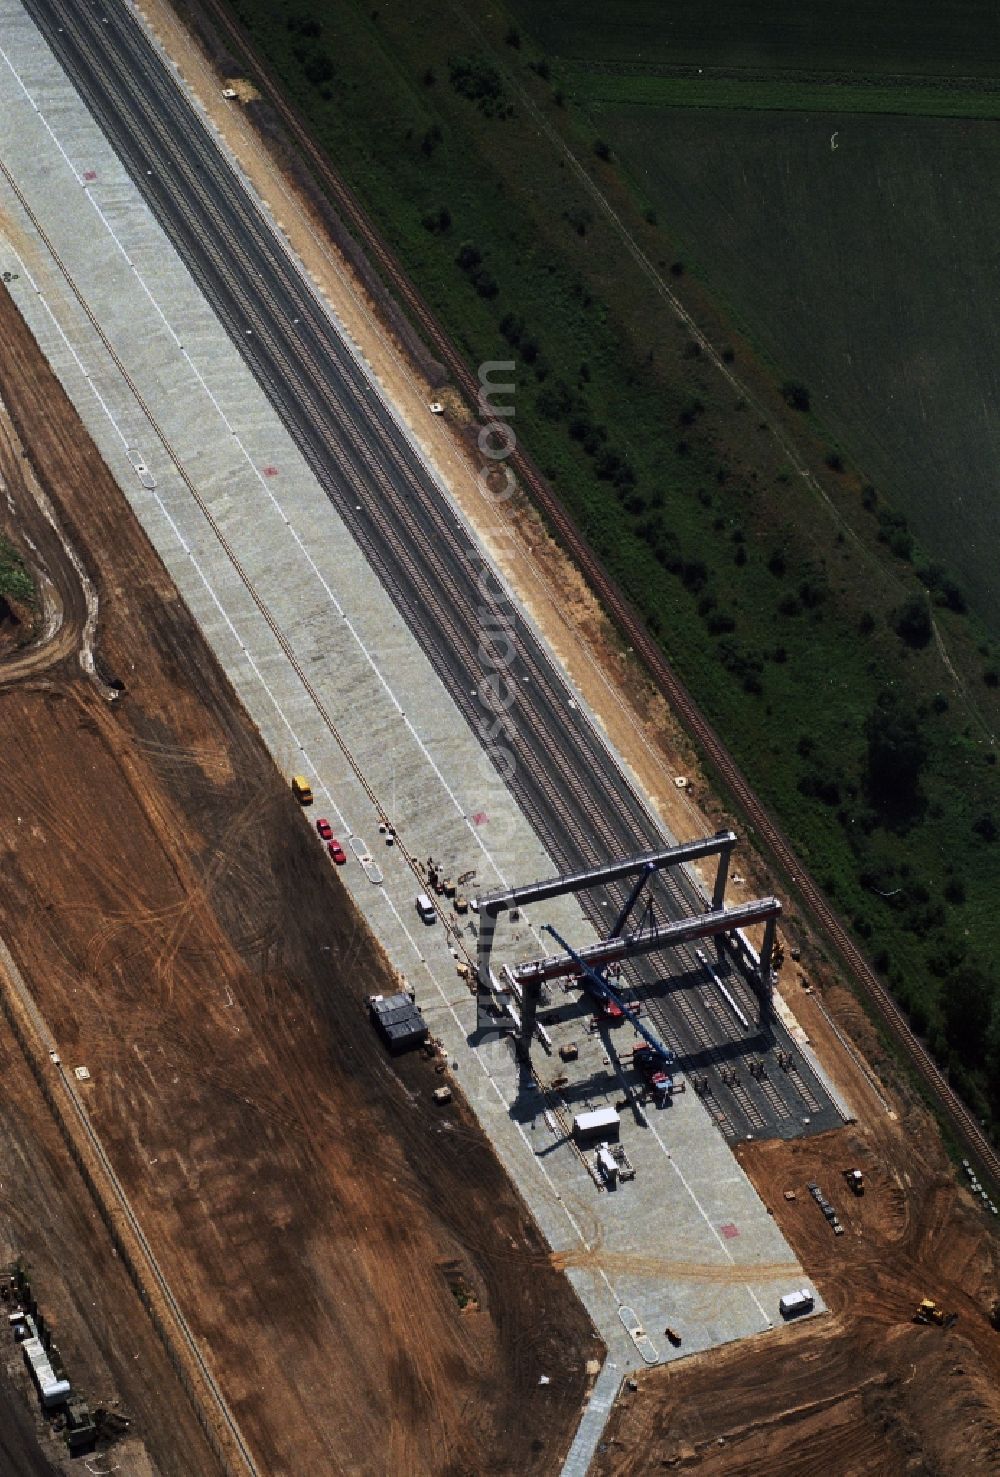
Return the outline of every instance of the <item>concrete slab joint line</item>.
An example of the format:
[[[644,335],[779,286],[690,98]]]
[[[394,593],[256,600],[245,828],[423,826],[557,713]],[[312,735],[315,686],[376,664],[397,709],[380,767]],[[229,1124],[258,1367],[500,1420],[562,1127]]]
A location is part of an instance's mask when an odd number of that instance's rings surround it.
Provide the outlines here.
[[[540,1095],[538,1114],[524,1113],[521,1083],[507,1048],[491,1045],[469,1044],[474,999],[455,992],[455,949],[469,960],[467,924],[423,930],[412,911],[419,856],[443,856],[480,869],[475,888],[509,887],[508,878],[540,877],[663,846],[664,834],[634,778],[596,733],[593,717],[564,680],[536,628],[518,614],[518,639],[532,673],[532,703],[549,700],[562,725],[573,695],[573,747],[569,758],[540,749],[528,827],[525,794],[487,786],[463,669],[464,706],[453,675],[434,662],[432,612],[417,618],[392,581],[376,581],[354,511],[357,499],[393,496],[360,446],[336,444],[338,457],[360,457],[364,473],[338,502],[287,413],[286,380],[265,383],[251,373],[260,325],[247,345],[227,333],[138,193],[154,186],[121,180],[122,167],[14,0],[0,0],[6,77],[0,67],[0,161],[9,192],[4,204],[37,269],[16,298],[280,767],[310,774],[320,811],[336,818],[341,839],[373,835],[399,780],[402,839],[384,853],[384,887],[373,888],[352,865],[342,877],[397,967],[436,1013],[434,1026],[500,1156],[613,1352],[596,1384],[577,1438],[593,1452],[622,1369],[637,1353],[616,1312],[624,1302],[654,1334],[663,1328],[663,1270],[634,1271],[653,1239],[667,1183],[678,1226],[706,1263],[729,1269],[757,1249],[761,1264],[787,1268],[793,1286],[803,1275],[695,1093],[671,1110],[669,1150],[651,1112],[648,1132],[628,1142],[640,1166],[636,1182],[616,1195],[598,1194],[588,1173],[581,1215],[581,1158],[563,1139],[573,1115]],[[440,524],[450,557],[485,559],[377,384],[373,389],[334,315],[312,299],[301,304],[323,332],[323,358],[344,377],[345,414],[371,423],[383,455]],[[761,1331],[777,1289],[741,1270],[727,1280],[712,1321],[692,1302],[685,1352]],[[87,192],[102,229],[92,236],[66,216],[58,185],[80,148],[99,177]],[[550,899],[543,915],[580,946],[601,933],[600,898],[586,912],[567,899]],[[502,932],[498,945],[514,965],[544,953],[532,918]],[[666,916],[705,908],[694,878],[681,871],[658,896]],[[599,1039],[584,1044],[580,1058],[620,1096],[621,1077],[603,1068]],[[64,147],[17,77],[20,66],[73,146]],[[140,489],[126,451],[139,445],[157,485]],[[599,776],[570,812],[562,807],[578,773]],[[720,962],[727,985],[748,1009],[747,986]],[[328,417],[311,384],[302,400],[309,416]],[[735,1254],[717,1228],[738,1221],[742,1234]],[[282,244],[277,276],[300,271]],[[680,969],[705,978],[691,952],[678,956]],[[127,129],[125,87],[110,116]],[[103,274],[117,271],[116,300],[110,304]],[[508,830],[502,853],[488,839]],[[651,995],[644,1007],[653,1014],[665,1006]],[[543,1131],[555,1152],[536,1152]],[[103,184],[116,177],[114,202]],[[133,267],[122,286],[121,260]]]

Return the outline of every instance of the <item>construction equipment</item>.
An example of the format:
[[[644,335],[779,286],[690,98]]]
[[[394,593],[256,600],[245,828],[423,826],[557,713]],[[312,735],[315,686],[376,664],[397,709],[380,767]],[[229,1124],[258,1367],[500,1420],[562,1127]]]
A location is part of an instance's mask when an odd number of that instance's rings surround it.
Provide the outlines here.
[[[930,1324],[947,1329],[953,1327],[958,1320],[958,1315],[954,1313],[946,1313],[932,1299],[924,1298],[918,1305],[914,1315],[914,1322],[922,1324]]]
[[[864,1182],[862,1172],[858,1169],[850,1169],[842,1171],[843,1175],[854,1194],[859,1197],[864,1194]]]
[[[671,1069],[675,1060],[675,1053],[658,1039],[640,1019],[635,1009],[613,988],[604,975],[587,963],[558,933],[551,925],[544,925],[544,931],[550,934],[577,965],[579,980],[583,988],[599,1005],[598,1020],[605,1013],[609,1024],[622,1018],[627,1019],[646,1043],[648,1049],[658,1063],[658,1068],[669,1084],[661,1090],[665,1095],[674,1092]]]
[[[840,1222],[834,1207],[826,1198],[820,1186],[814,1183],[810,1182],[807,1187],[836,1236],[844,1235],[844,1227]]]
[[[647,1091],[656,1098],[660,1099],[670,1096],[674,1087],[673,1077],[664,1070],[662,1057],[646,1043],[633,1049],[632,1062],[639,1074]]]
[[[615,1189],[619,1183],[634,1180],[636,1171],[623,1146],[618,1142],[608,1141],[600,1143],[595,1159],[597,1172],[609,1189]]]

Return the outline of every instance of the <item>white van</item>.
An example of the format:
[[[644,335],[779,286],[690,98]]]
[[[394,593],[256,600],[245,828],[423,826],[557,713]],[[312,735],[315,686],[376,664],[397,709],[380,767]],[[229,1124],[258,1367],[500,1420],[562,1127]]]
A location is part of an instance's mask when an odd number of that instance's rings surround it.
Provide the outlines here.
[[[422,921],[427,925],[433,924],[437,917],[436,909],[428,895],[424,893],[419,893],[415,900],[416,909]]]

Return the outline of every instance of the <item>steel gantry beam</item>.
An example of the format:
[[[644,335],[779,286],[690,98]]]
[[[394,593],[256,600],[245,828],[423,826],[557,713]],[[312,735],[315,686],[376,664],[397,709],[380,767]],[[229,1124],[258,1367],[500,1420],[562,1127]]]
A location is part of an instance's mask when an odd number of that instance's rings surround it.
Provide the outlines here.
[[[714,910],[693,917],[660,924],[633,934],[610,938],[578,950],[578,959],[598,969],[620,960],[688,943],[701,938],[728,933],[741,926],[765,923],[765,938],[760,957],[761,986],[770,989],[774,933],[776,920],[781,912],[781,903],[774,897],[748,902],[734,907]],[[548,980],[572,974],[578,969],[577,960],[571,954],[564,953],[522,964],[511,972],[522,988],[540,985]]]
[[[585,870],[482,895],[478,901],[479,924],[477,965],[480,985],[488,991],[491,987],[489,968],[496,923],[501,913],[560,896],[606,885],[640,873],[650,876],[656,871],[689,863],[711,855],[719,856],[710,908],[717,912],[723,905],[731,855],[737,839],[733,831],[720,831],[714,835]]]
[[[590,976],[590,985],[584,977],[584,988],[617,1001],[635,1026],[636,1022],[621,997],[610,987],[601,970],[620,960],[659,951],[709,936],[733,936],[739,927],[764,922],[764,938],[759,961],[759,996],[761,1021],[770,1013],[773,976],[771,967],[777,918],[781,912],[781,904],[773,896],[663,924],[626,935],[617,934],[577,951],[570,948],[551,927],[547,926],[567,952],[523,964],[508,972],[521,994],[521,1017],[517,1048],[520,1059],[527,1062],[543,982],[571,975]],[[645,1029],[636,1025],[644,1037],[648,1035]]]

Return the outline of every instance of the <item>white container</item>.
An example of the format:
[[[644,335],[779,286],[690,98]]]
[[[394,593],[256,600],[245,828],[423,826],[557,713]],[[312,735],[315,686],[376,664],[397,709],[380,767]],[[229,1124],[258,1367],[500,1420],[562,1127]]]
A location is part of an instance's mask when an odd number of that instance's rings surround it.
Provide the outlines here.
[[[612,1141],[618,1141],[620,1129],[620,1118],[615,1108],[604,1108],[581,1113],[574,1118],[573,1127],[574,1135],[578,1142],[588,1142],[596,1138]]]

